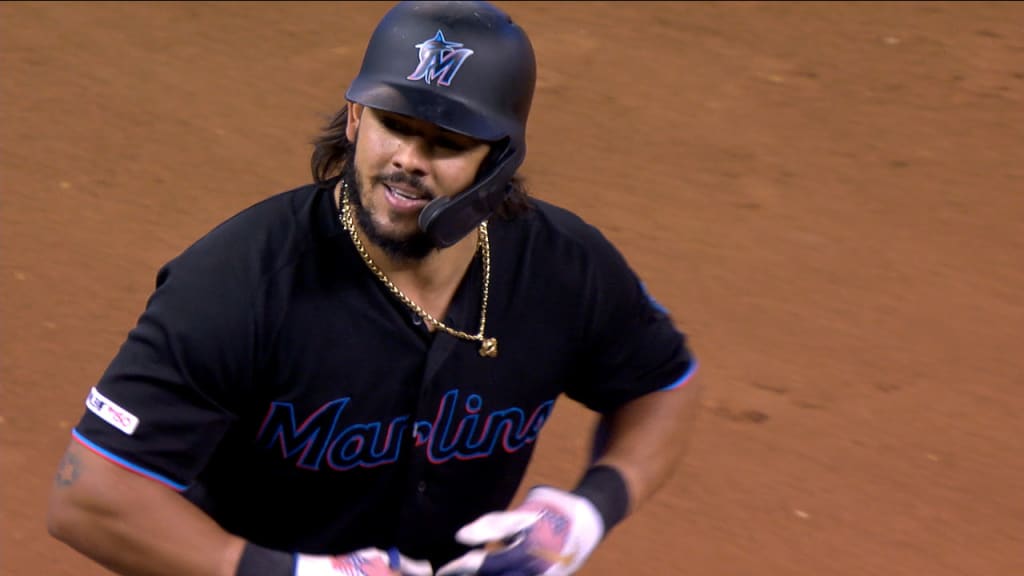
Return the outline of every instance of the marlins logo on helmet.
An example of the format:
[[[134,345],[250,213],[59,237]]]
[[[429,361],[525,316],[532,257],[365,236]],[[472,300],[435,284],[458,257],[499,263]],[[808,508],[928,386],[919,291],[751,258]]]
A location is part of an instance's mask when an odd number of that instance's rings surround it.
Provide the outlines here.
[[[449,86],[459,69],[468,57],[472,55],[475,51],[463,47],[462,43],[446,41],[442,31],[438,30],[434,37],[415,45],[419,50],[419,63],[415,71],[406,78],[415,81],[423,79],[427,84],[436,79],[439,86]]]

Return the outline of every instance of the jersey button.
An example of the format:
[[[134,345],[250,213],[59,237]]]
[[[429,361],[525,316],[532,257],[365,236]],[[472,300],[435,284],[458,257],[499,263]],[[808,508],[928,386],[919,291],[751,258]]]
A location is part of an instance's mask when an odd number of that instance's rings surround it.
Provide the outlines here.
[[[421,480],[418,484],[417,487],[417,491],[421,494],[423,494],[426,490],[427,486],[426,482]]]
[[[414,313],[412,316],[412,320],[413,324],[418,326],[422,324],[423,322],[422,318],[417,314]]]

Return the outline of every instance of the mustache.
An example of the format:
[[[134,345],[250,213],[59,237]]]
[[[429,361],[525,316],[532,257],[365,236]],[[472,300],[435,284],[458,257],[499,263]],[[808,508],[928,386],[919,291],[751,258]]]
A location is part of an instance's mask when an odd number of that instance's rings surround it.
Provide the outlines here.
[[[396,172],[388,175],[378,175],[373,178],[374,183],[389,184],[401,184],[406,185],[414,189],[420,194],[426,196],[429,200],[437,197],[433,192],[419,177],[413,176],[403,172]]]

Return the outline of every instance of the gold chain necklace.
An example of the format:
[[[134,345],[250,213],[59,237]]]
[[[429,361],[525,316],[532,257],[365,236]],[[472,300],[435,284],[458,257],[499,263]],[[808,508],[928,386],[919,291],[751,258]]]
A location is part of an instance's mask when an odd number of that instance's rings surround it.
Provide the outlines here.
[[[488,232],[488,225],[486,221],[480,224],[478,245],[481,251],[484,273],[479,329],[476,335],[453,329],[436,319],[409,298],[394,284],[371,258],[358,236],[349,199],[347,186],[342,189],[343,183],[340,181],[336,189],[342,209],[340,215],[341,223],[348,232],[357,251],[366,265],[389,290],[396,297],[425,321],[436,328],[458,338],[482,343],[479,350],[479,356],[494,358],[498,355],[497,340],[493,337],[488,338],[484,336],[488,303],[490,274],[490,246]]]

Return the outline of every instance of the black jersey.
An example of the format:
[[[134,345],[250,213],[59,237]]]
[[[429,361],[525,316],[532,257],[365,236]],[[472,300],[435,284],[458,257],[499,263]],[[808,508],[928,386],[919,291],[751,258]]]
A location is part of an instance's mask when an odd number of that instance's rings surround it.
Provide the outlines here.
[[[142,316],[86,401],[87,409],[73,433],[80,442],[109,459],[180,491],[230,532],[267,547],[306,553],[343,553],[367,546],[397,547],[409,557],[429,559],[438,566],[463,551],[452,538],[457,529],[485,512],[505,509],[515,495],[541,430],[562,393],[600,413],[644,394],[680,385],[695,368],[684,338],[661,307],[653,301],[619,252],[594,228],[567,211],[534,199],[535,210],[513,220],[490,219],[492,260],[486,335],[498,338],[499,356],[481,357],[478,343],[428,331],[419,317],[397,300],[363,263],[338,219],[331,188],[310,185],[271,197],[227,220],[163,267]],[[479,321],[483,273],[478,254],[458,288],[443,322],[474,334]]]

